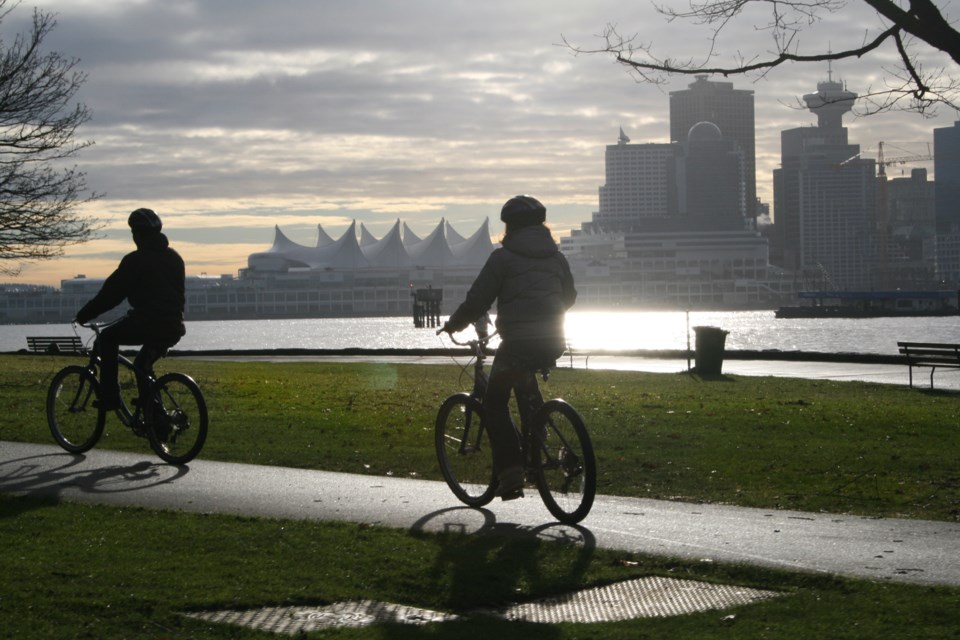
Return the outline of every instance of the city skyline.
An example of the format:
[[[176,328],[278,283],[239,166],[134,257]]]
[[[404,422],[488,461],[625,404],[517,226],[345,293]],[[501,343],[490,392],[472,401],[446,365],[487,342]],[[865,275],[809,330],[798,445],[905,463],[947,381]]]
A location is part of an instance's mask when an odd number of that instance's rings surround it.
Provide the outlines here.
[[[282,0],[275,3],[97,0],[41,0],[20,5],[3,23],[2,36],[25,30],[34,5],[57,14],[58,24],[46,43],[49,48],[77,58],[88,79],[79,96],[94,112],[79,136],[97,143],[76,158],[92,189],[107,195],[86,209],[107,223],[102,240],[69,249],[66,258],[26,266],[17,282],[55,285],[77,273],[103,278],[132,246],[124,224],[129,210],[152,205],[164,218],[173,244],[183,253],[190,273],[236,273],[250,253],[269,248],[275,223],[301,244],[314,243],[317,223],[339,234],[356,218],[380,235],[401,217],[422,234],[444,219],[468,228],[489,217],[494,235],[500,202],[519,191],[531,192],[547,204],[551,226],[561,236],[592,217],[604,175],[604,148],[615,141],[620,127],[636,142],[669,142],[669,92],[687,88],[693,77],[678,77],[666,87],[638,84],[606,56],[575,56],[561,41],[592,46],[607,22],[678,43],[678,57],[702,55],[708,34],[689,25],[667,24],[647,4],[615,2],[486,3],[481,7],[459,2],[371,3],[340,5]],[[763,202],[772,203],[772,169],[780,162],[779,131],[816,122],[796,101],[828,75],[826,65],[796,66],[771,73],[765,79],[730,77],[735,89],[753,90],[756,99],[757,191]],[[934,128],[952,125],[953,114],[941,112],[934,120],[899,112],[848,121],[850,137],[870,157],[883,139],[889,156],[926,153]],[[863,25],[877,25],[876,16],[854,4],[810,28],[810,45],[861,38]],[[875,59],[834,64],[833,77],[857,82],[856,91],[882,84],[882,67],[894,54],[881,52]],[[738,45],[764,47],[765,41],[745,26],[729,35]]]

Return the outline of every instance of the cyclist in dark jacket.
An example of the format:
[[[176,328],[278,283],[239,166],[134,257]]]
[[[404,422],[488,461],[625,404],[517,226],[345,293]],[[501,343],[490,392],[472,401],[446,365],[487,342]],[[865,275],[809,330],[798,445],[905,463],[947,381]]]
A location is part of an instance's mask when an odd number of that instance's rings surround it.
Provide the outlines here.
[[[484,405],[493,451],[494,468],[499,478],[497,493],[504,500],[522,497],[523,479],[521,443],[510,418],[508,404],[511,390],[533,371],[553,367],[566,347],[564,329],[565,312],[574,304],[577,294],[568,262],[559,250],[545,223],[546,208],[533,197],[521,195],[508,200],[501,210],[501,220],[507,225],[502,245],[491,254],[466,296],[465,300],[449,318],[442,330],[451,333],[459,331],[480,318],[497,302],[496,324],[501,340],[492,365]]]
[[[150,209],[141,208],[131,212],[128,221],[137,249],[123,257],[118,267],[105,281],[97,295],[77,312],[74,322],[85,323],[110,310],[127,300],[131,308],[123,318],[102,330],[98,344],[101,360],[101,409],[107,411],[119,408],[118,359],[120,345],[143,345],[134,363],[139,371],[152,375],[153,364],[185,334],[183,315],[185,300],[185,265],[179,254],[170,247],[167,237],[161,232],[162,223],[158,215]],[[140,396],[144,398],[146,381],[138,378]]]

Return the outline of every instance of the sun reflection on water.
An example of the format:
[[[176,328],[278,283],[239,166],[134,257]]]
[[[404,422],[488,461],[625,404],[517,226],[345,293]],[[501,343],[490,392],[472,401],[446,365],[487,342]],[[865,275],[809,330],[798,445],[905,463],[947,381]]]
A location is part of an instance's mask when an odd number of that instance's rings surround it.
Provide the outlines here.
[[[684,348],[686,344],[687,316],[686,312],[667,311],[657,312],[588,311],[568,314],[565,326],[568,340],[572,348],[583,350],[654,350]]]

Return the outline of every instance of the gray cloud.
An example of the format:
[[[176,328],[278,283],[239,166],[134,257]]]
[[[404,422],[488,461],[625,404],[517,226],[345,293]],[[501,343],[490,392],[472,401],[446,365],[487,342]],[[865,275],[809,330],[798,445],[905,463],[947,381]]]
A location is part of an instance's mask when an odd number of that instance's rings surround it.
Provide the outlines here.
[[[78,158],[92,188],[108,195],[98,206],[103,212],[132,201],[179,201],[175,208],[222,215],[227,226],[217,241],[271,235],[270,213],[322,211],[387,227],[399,216],[429,229],[444,214],[479,223],[506,195],[527,191],[544,197],[564,229],[590,217],[603,176],[603,153],[622,125],[635,142],[668,140],[668,91],[684,87],[692,79],[679,77],[665,87],[638,84],[607,56],[574,55],[560,44],[563,37],[586,47],[600,46],[596,36],[611,22],[676,57],[703,56],[709,33],[686,24],[666,24],[646,2],[559,0],[520,2],[502,0],[354,1],[275,0],[43,0],[35,3],[59,16],[48,46],[79,59],[88,79],[79,96],[93,110],[93,119],[80,134],[97,143]],[[793,65],[759,78],[731,78],[737,87],[756,91],[759,186],[762,197],[770,199],[770,172],[779,159],[779,131],[815,122],[812,115],[788,106],[826,77],[826,67]],[[923,148],[935,127],[950,124],[949,113],[930,120],[904,113],[849,121],[851,139],[872,153],[879,140],[897,138],[903,145]],[[880,23],[862,2],[851,1],[842,15],[826,17],[803,34],[803,47],[840,46]],[[770,47],[764,34],[745,22],[732,24],[719,52],[763,51]],[[836,64],[834,72],[858,92],[883,71],[876,59]],[[252,234],[233,227],[228,217],[252,211],[263,224]],[[2,25],[7,32],[29,21],[31,4],[24,4]]]

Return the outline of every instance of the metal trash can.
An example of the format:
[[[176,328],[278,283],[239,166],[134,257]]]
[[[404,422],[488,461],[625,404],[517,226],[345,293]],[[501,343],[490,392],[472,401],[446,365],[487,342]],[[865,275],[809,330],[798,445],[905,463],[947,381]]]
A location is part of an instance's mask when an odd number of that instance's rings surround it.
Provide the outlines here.
[[[695,372],[701,375],[719,375],[722,369],[725,347],[725,339],[729,332],[716,327],[708,326],[697,326],[693,328],[695,332]]]

